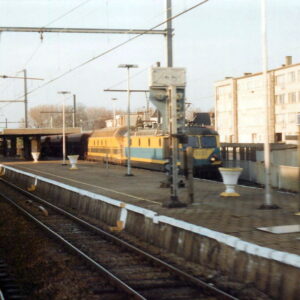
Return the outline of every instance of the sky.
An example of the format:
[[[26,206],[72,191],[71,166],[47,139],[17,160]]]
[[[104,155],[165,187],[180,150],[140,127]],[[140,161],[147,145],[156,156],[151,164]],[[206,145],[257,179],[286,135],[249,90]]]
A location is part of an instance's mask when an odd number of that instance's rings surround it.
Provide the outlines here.
[[[103,92],[107,88],[120,89],[127,89],[127,73],[125,69],[118,68],[118,64],[137,64],[139,68],[131,70],[131,89],[149,89],[149,69],[159,61],[162,67],[166,66],[166,50],[164,37],[159,35],[144,35],[64,76],[50,83],[53,79],[96,56],[133,37],[134,35],[45,33],[41,41],[39,33],[25,33],[3,32],[0,36],[0,75],[23,76],[21,70],[26,68],[29,77],[43,78],[43,81],[28,80],[29,99],[29,108],[45,104],[61,104],[63,96],[57,91],[69,91],[77,96],[77,101],[86,106],[113,108],[112,98],[117,98],[116,108],[125,110],[127,106],[127,93]],[[191,109],[211,110],[214,105],[214,83],[228,76],[241,76],[246,72],[260,72],[262,68],[260,0],[211,0],[206,3],[173,20],[174,35],[173,40],[173,66],[186,68],[187,79],[186,92],[186,101],[192,103]],[[0,26],[46,27],[50,23],[49,27],[149,29],[165,20],[165,0],[4,0],[0,0]],[[296,0],[267,0],[268,52],[268,65],[270,69],[279,67],[283,64],[287,55],[293,56],[293,63],[300,63],[300,2]],[[11,100],[20,99],[24,93],[22,79],[0,79],[0,100]],[[6,104],[0,102],[0,123],[7,119],[12,122],[17,121],[24,117],[24,103]],[[173,16],[200,2],[196,0],[173,0]],[[142,93],[133,93],[131,99],[131,110],[143,109],[146,105],[146,96]],[[83,4],[64,17],[54,22],[59,17],[81,4]],[[71,105],[72,101],[70,95],[66,103]],[[165,29],[164,24],[158,29]]]

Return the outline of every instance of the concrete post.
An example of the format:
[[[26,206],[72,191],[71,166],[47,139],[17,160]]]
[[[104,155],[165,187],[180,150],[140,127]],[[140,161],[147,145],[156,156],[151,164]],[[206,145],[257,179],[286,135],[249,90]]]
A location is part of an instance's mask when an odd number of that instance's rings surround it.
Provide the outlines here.
[[[269,117],[270,113],[269,108],[270,107],[269,100],[269,82],[267,74],[268,62],[267,40],[266,11],[266,0],[261,0],[261,12],[262,34],[262,49],[263,71],[263,93],[265,104],[265,135],[264,150],[265,172],[265,198],[264,203],[259,207],[262,209],[272,209],[279,208],[278,206],[272,203],[271,187],[270,180],[270,174],[271,170],[270,165],[270,150],[269,127]]]
[[[24,74],[24,98],[25,114],[25,128],[28,128],[28,104],[27,87],[27,73],[26,69],[23,70]]]
[[[237,87],[237,81],[236,79],[232,79],[232,97],[233,111],[232,109],[233,117],[233,143],[238,143],[239,138],[238,137],[239,132],[238,131],[238,106]]]
[[[188,197],[188,201],[191,205],[194,201],[194,197],[193,172],[193,148],[191,147],[187,147],[185,153],[187,155],[185,155],[187,170],[186,174],[187,186]]]
[[[166,54],[167,60],[167,67],[173,67],[173,57],[172,30],[172,19],[171,21],[172,15],[172,5],[171,0],[166,0],[166,17],[168,21],[167,22],[167,26],[166,31],[167,29],[166,40],[166,48],[167,56]]]

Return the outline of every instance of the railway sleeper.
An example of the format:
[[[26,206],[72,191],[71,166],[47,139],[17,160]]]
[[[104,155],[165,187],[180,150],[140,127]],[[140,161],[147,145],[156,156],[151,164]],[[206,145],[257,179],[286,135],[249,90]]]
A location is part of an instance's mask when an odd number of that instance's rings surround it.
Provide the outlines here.
[[[147,290],[142,291],[143,296],[147,299],[164,300],[170,300],[168,299],[177,300],[187,300],[194,299],[192,300],[216,299],[216,298],[209,296],[205,296],[200,292],[188,286],[178,286],[177,288],[173,287],[167,288],[155,288]]]
[[[147,289],[151,288],[171,288],[178,287],[178,280],[174,279],[173,280],[171,279],[160,278],[150,279],[144,280],[146,279],[142,279],[136,278],[138,279],[132,279],[128,281],[127,280],[127,284],[134,288],[134,289],[139,290]]]

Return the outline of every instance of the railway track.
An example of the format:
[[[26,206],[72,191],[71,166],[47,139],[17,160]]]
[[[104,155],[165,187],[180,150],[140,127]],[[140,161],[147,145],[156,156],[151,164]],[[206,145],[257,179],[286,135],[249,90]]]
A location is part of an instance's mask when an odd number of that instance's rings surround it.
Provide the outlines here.
[[[101,272],[110,282],[114,286],[119,290],[126,294],[126,299],[153,299],[157,300],[170,299],[186,299],[190,300],[197,299],[237,299],[232,296],[200,280],[136,247],[101,229],[80,219],[66,211],[2,179],[1,182],[12,188],[12,192],[9,197],[0,192],[0,196],[5,199],[51,235],[54,237],[79,256],[95,270]]]
[[[26,299],[25,295],[22,292],[15,280],[9,273],[7,264],[1,259],[0,260],[0,300],[11,299]]]

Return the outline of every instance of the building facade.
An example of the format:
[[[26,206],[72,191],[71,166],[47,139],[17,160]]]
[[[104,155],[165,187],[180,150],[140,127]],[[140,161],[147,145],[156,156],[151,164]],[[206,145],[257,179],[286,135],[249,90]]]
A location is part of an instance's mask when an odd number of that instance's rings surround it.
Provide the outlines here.
[[[265,136],[265,118],[266,114],[265,105],[265,95],[268,94],[269,128],[269,141],[273,143],[276,142],[286,142],[295,141],[298,133],[297,116],[300,112],[300,64],[292,64],[291,57],[287,56],[285,64],[282,67],[267,71],[267,90],[265,86],[262,73],[250,74],[252,73],[244,73],[244,76],[236,78],[224,78],[226,79],[215,83],[215,127],[220,135],[221,142],[238,143],[260,143],[264,142]]]

